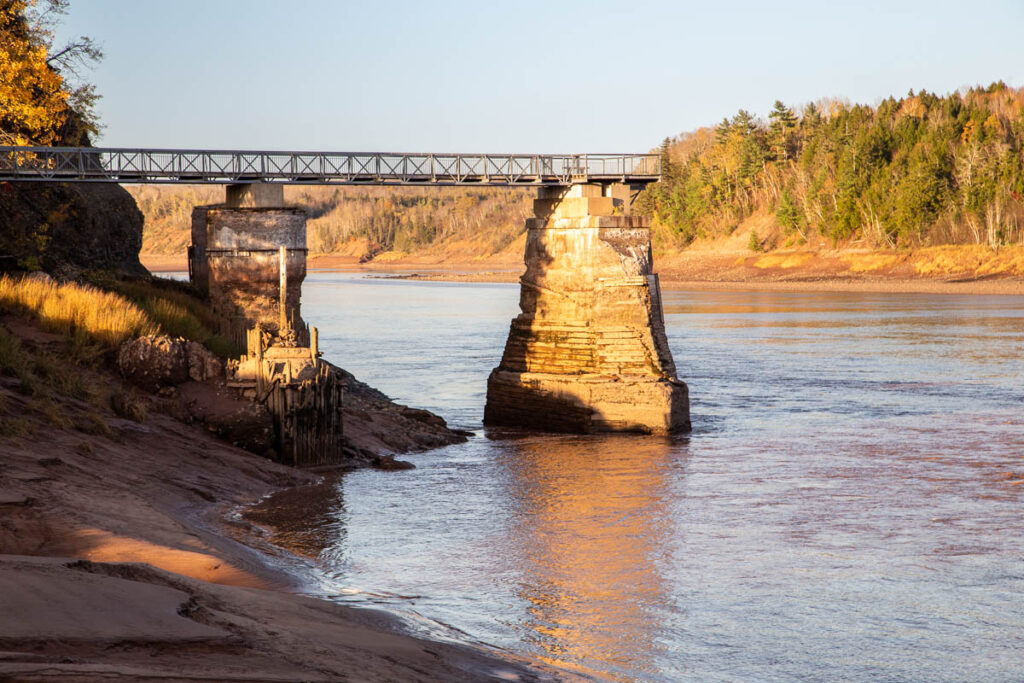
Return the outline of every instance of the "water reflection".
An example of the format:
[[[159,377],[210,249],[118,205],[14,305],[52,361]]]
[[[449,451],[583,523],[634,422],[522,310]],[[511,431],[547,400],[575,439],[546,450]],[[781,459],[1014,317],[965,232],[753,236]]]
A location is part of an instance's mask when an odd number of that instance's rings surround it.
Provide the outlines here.
[[[583,671],[611,673],[651,671],[664,646],[650,612],[665,607],[669,590],[664,573],[675,544],[667,501],[668,477],[677,481],[684,476],[685,442],[653,437],[613,436],[605,437],[525,438],[507,443],[498,464],[503,492],[511,501],[509,546],[516,550],[519,575],[516,593],[527,603],[523,634],[550,663]]]

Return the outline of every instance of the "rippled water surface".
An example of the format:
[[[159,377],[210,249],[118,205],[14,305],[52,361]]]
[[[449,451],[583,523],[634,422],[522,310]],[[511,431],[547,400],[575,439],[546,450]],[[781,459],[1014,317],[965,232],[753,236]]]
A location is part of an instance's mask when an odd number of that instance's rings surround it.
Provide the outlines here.
[[[309,520],[329,533],[322,555],[330,593],[449,625],[474,639],[538,657],[567,669],[620,680],[1021,680],[1024,674],[1024,304],[1021,298],[882,294],[665,291],[666,323],[680,377],[690,384],[694,432],[683,439],[489,434],[481,428],[486,376],[499,360],[511,318],[518,312],[518,286],[374,280],[336,273],[311,274],[304,287],[304,317],[318,326],[326,356],[401,402],[430,409],[479,435],[464,444],[410,457],[418,469],[401,473],[364,471],[346,475]]]

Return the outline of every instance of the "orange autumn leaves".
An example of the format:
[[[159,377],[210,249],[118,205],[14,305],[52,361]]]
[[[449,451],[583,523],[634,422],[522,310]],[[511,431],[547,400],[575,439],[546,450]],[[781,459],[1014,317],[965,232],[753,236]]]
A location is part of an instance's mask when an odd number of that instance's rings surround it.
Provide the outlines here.
[[[60,131],[70,113],[64,79],[47,64],[47,47],[41,36],[30,25],[25,13],[35,5],[35,0],[0,0],[0,144],[15,145],[48,145],[56,142]]]

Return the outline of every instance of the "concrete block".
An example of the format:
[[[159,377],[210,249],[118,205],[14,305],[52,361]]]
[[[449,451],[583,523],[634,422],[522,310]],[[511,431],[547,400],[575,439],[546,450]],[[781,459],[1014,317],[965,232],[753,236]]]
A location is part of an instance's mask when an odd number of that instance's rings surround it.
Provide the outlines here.
[[[226,185],[226,206],[233,208],[277,208],[284,207],[283,185],[270,183],[242,183]]]
[[[553,206],[552,215],[557,218],[564,218],[612,215],[622,213],[623,201],[608,197],[599,197],[570,197],[564,198]],[[536,200],[540,202],[553,200]],[[546,204],[541,206],[546,209]]]

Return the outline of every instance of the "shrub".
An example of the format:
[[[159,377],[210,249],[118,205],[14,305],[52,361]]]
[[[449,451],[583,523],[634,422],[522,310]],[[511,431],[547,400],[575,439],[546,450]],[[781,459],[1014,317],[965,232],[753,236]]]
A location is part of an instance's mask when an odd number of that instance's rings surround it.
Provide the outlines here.
[[[748,248],[752,251],[756,252],[760,252],[764,251],[764,247],[763,243],[760,239],[755,231],[751,230],[749,239],[748,244]]]

